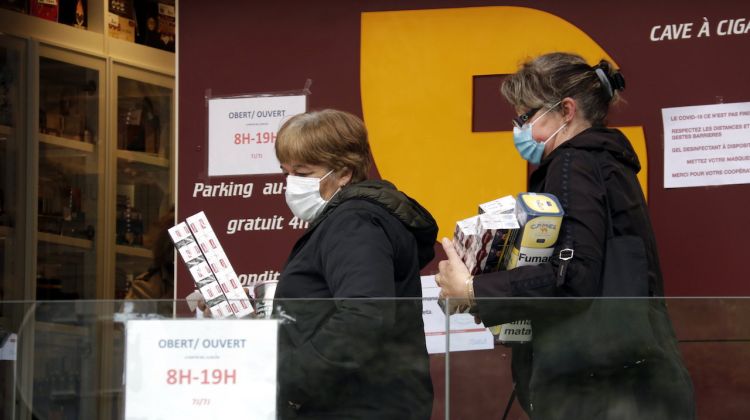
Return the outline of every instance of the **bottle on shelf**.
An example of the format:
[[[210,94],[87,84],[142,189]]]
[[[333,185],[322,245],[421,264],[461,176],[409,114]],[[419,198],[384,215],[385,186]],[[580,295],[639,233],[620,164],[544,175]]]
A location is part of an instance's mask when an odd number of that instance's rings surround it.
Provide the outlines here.
[[[143,219],[141,213],[131,205],[131,201],[127,195],[118,194],[117,201],[116,243],[124,245],[137,246],[143,245]]]

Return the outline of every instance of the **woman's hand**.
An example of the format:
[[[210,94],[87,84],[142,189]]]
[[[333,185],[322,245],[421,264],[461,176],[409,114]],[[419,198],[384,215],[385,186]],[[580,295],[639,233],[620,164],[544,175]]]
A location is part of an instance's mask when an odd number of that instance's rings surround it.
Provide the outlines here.
[[[469,298],[468,292],[467,281],[472,277],[468,269],[456,252],[452,241],[447,238],[442,238],[442,244],[448,258],[447,260],[440,261],[438,266],[439,272],[435,277],[436,282],[441,289],[440,298],[465,299],[467,303]]]
[[[212,318],[212,314],[210,309],[207,305],[204,299],[201,297],[199,301],[197,303],[197,308],[201,310],[202,313],[205,318]]]

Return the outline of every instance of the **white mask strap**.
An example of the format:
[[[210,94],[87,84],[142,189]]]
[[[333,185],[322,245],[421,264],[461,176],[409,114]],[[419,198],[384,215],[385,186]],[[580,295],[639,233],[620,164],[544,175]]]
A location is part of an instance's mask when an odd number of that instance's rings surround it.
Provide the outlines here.
[[[544,145],[545,144],[563,129],[568,123],[566,122],[544,141]]]

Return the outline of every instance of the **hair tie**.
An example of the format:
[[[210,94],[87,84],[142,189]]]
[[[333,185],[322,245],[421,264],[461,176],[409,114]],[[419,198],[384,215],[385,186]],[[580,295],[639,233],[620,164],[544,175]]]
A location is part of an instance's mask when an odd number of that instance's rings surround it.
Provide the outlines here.
[[[622,91],[625,87],[625,80],[621,73],[617,69],[611,77],[608,74],[610,69],[609,64],[606,60],[601,60],[598,65],[591,68],[595,73],[608,94],[609,99],[613,98],[615,91]]]
[[[623,90],[625,87],[625,82],[624,78],[618,70],[612,77],[610,80],[612,84],[613,89],[616,90]]]
[[[598,65],[594,70],[596,75],[597,75],[602,84],[606,89],[610,99],[614,96],[613,88],[608,78],[603,69]]]

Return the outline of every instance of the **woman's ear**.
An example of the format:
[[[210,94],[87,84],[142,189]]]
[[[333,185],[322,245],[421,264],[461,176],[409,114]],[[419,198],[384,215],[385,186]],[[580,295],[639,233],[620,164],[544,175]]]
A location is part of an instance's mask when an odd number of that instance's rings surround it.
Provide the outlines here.
[[[576,116],[577,112],[577,104],[574,99],[570,98],[571,97],[567,97],[561,100],[561,104],[562,114],[564,119],[566,123],[568,123],[573,120]]]
[[[341,188],[349,184],[352,178],[353,172],[350,167],[345,167],[338,171],[337,181],[339,188]]]

